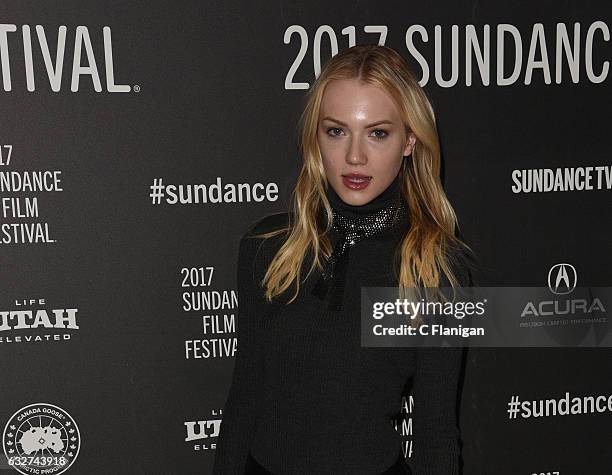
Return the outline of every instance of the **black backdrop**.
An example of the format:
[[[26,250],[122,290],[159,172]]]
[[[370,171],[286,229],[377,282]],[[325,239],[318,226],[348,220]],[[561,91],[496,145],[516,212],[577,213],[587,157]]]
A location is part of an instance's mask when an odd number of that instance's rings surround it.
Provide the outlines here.
[[[285,209],[300,164],[295,128],[304,93],[336,43],[339,51],[350,45],[382,41],[407,56],[418,78],[430,71],[423,84],[435,107],[443,149],[445,188],[459,216],[462,232],[484,264],[480,285],[545,285],[549,269],[557,263],[572,263],[582,285],[610,285],[612,262],[610,256],[610,148],[610,3],[605,1],[531,2],[307,2],[27,1],[4,0],[0,5],[2,75],[0,129],[1,171],[7,176],[56,170],[60,183],[46,191],[28,191],[3,184],[0,241],[1,314],[0,323],[0,419],[5,453],[15,446],[14,428],[37,411],[20,418],[26,407],[42,412],[57,405],[56,422],[79,430],[71,439],[71,473],[209,473],[233,364],[236,254],[238,239],[249,223],[264,215]],[[460,410],[465,474],[611,473],[612,412],[509,420],[507,403],[514,394],[525,400],[612,394],[610,350],[606,348],[470,349],[465,373]],[[153,203],[151,186],[157,178],[168,184],[263,184],[270,192],[262,202]],[[513,170],[599,167],[602,181],[583,191],[513,192]],[[504,24],[519,35],[518,77],[503,85],[498,81],[498,26]],[[482,48],[485,24],[490,27],[490,50],[486,58],[491,80],[485,85],[474,55],[468,69],[465,43],[472,24]],[[37,28],[40,24],[55,68],[59,27],[66,26],[62,79],[50,81]],[[571,39],[578,23],[576,81],[556,40],[558,23],[565,24]],[[81,67],[89,67],[87,44],[97,66],[81,73],[78,87],[73,87],[73,55],[81,43]],[[505,38],[504,76],[510,76],[517,60],[510,32]],[[184,293],[212,298],[201,310],[185,308]],[[30,242],[19,233],[30,225],[42,233]],[[419,446],[417,433],[406,434],[406,449]],[[409,28],[418,54],[412,54],[405,39]],[[556,80],[557,49],[562,62],[560,82]],[[450,48],[454,25],[457,29],[456,54]],[[456,61],[457,82],[446,85]],[[436,52],[440,53],[441,78],[436,78]],[[62,329],[52,310],[67,318]],[[109,27],[106,45],[103,28]]]

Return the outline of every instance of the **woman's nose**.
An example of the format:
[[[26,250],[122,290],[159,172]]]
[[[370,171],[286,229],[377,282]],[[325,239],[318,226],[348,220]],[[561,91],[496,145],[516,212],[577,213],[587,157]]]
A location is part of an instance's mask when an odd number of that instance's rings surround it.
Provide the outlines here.
[[[358,139],[352,140],[348,150],[346,158],[346,162],[352,164],[364,164],[367,162],[367,158],[360,143]]]

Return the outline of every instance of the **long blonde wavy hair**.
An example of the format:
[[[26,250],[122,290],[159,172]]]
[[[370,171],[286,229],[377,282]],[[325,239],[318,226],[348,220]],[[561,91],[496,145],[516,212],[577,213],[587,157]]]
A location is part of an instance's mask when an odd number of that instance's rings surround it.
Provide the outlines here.
[[[433,109],[425,93],[412,74],[407,63],[401,55],[391,48],[378,45],[357,45],[334,56],[325,65],[319,76],[306,94],[304,107],[299,122],[299,146],[304,160],[291,199],[293,212],[286,227],[251,237],[267,238],[284,233],[286,238],[271,261],[261,283],[267,301],[282,294],[294,283],[295,292],[288,304],[298,296],[301,282],[305,281],[315,268],[322,269],[322,257],[329,258],[333,249],[328,234],[332,226],[332,211],[326,196],[328,184],[317,139],[320,106],[325,88],[331,81],[341,79],[357,79],[385,90],[399,108],[407,134],[411,131],[417,138],[411,159],[404,159],[400,172],[400,191],[408,205],[410,213],[410,225],[395,253],[395,259],[400,259],[397,284],[404,296],[407,288],[438,287],[442,271],[454,289],[459,283],[451,268],[453,257],[447,251],[451,248],[472,250],[455,235],[455,230],[459,228],[456,215],[444,192],[440,179],[441,152]],[[306,275],[302,278],[302,267],[309,252],[313,255],[312,263]],[[324,209],[328,220],[322,225],[319,218]]]

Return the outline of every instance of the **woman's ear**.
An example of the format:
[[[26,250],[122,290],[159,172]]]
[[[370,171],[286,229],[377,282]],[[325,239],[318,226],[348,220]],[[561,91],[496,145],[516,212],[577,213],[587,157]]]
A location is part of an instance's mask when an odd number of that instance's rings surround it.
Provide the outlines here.
[[[403,155],[405,156],[409,156],[412,152],[416,143],[416,137],[414,133],[410,132],[408,135],[408,138],[405,146]]]

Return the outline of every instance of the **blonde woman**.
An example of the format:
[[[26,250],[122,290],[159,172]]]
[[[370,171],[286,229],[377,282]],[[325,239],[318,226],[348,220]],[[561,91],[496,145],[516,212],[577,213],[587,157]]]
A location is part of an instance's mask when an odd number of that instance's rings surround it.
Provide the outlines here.
[[[213,473],[224,475],[251,473],[284,474],[427,474],[448,475],[460,473],[460,439],[456,411],[462,352],[461,348],[367,348],[360,345],[360,290],[362,286],[428,287],[470,285],[470,273],[466,258],[470,249],[456,236],[457,218],[440,184],[440,148],[433,108],[401,55],[385,46],[363,45],[350,48],[330,59],[308,93],[300,122],[303,163],[292,197],[292,211],[266,216],[254,223],[240,240],[237,271],[239,308],[237,316],[238,347],[233,379],[224,410]],[[414,454],[406,461],[401,450],[402,437],[391,422],[400,409],[403,390],[411,388],[414,398]]]

